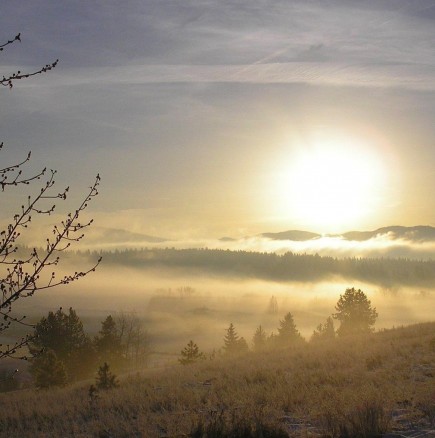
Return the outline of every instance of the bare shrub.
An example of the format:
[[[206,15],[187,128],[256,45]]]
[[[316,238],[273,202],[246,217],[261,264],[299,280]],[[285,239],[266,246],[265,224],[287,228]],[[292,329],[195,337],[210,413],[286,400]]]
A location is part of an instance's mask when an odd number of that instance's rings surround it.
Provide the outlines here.
[[[189,436],[193,438],[284,438],[288,438],[287,432],[278,424],[272,424],[268,423],[263,419],[256,416],[248,416],[237,414],[236,412],[228,413],[221,411],[219,412],[211,412],[208,419],[201,418],[193,425]]]
[[[381,437],[388,429],[391,417],[387,414],[381,401],[379,400],[367,400],[354,409],[346,412],[344,411],[344,407],[340,406],[333,409],[328,409],[322,416],[321,423],[324,428],[327,437],[334,438],[372,438]]]

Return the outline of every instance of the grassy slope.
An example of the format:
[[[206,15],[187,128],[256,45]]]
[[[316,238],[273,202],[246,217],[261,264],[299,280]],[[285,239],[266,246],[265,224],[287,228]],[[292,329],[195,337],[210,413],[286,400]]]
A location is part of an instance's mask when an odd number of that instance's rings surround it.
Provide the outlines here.
[[[242,422],[248,427],[268,423],[274,430],[283,429],[290,436],[338,436],[345,429],[353,436],[366,428],[389,430],[400,427],[435,428],[435,322],[385,331],[371,335],[368,339],[350,339],[258,354],[251,353],[235,358],[221,358],[190,366],[177,365],[163,370],[148,370],[136,375],[122,377],[120,388],[100,393],[97,399],[91,401],[88,394],[89,383],[48,391],[22,391],[0,395],[0,435],[10,437],[55,437],[59,436],[140,437],[178,436],[192,431],[192,424],[226,422],[233,430]]]

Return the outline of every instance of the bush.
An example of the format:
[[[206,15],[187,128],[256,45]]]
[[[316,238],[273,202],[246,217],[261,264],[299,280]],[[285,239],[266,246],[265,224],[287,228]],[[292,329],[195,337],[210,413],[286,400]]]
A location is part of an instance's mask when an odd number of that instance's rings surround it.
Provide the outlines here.
[[[189,436],[192,438],[288,438],[287,432],[279,425],[274,425],[268,424],[263,420],[256,418],[239,417],[233,414],[228,419],[223,411],[219,413],[215,412],[211,413],[211,418],[207,421],[200,419],[197,423],[193,425]]]
[[[390,421],[390,416],[386,414],[383,404],[380,400],[367,400],[353,411],[344,412],[342,407],[338,406],[326,410],[321,417],[321,422],[329,438],[372,438],[381,437],[388,429]]]

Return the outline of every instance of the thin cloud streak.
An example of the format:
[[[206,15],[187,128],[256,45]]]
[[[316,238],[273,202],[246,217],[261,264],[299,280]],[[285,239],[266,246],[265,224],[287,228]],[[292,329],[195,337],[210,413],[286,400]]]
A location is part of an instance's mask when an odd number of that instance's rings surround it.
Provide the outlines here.
[[[435,66],[430,65],[398,64],[370,64],[323,62],[290,62],[288,63],[274,63],[247,65],[152,65],[118,67],[105,67],[71,71],[53,75],[36,83],[24,83],[22,87],[86,86],[121,85],[134,85],[160,83],[241,83],[264,84],[308,84],[328,86],[368,87],[399,88],[424,91],[435,91]]]

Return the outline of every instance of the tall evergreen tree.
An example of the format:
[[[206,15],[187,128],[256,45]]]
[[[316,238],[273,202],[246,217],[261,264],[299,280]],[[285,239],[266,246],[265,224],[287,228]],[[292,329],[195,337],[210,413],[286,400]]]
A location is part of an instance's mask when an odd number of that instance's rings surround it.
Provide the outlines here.
[[[292,315],[289,311],[284,317],[284,319],[280,321],[280,325],[278,329],[278,334],[276,338],[280,346],[289,346],[302,341],[303,339],[299,331],[297,329]]]
[[[58,360],[62,361],[67,371],[68,377],[72,380],[76,380],[88,376],[94,366],[95,355],[92,348],[91,341],[84,331],[83,325],[77,314],[71,307],[66,314],[61,307],[57,312],[49,312],[48,316],[43,318],[36,324],[34,332],[34,339],[30,347],[31,351],[35,352],[43,350],[52,350],[55,354]],[[35,361],[39,360],[35,357]]]
[[[224,349],[225,353],[229,354],[233,354],[238,352],[239,348],[238,349],[239,345],[238,343],[240,338],[239,337],[237,333],[233,324],[231,322],[229,327],[226,331],[226,333],[224,337]]]
[[[344,336],[360,334],[367,334],[373,331],[373,327],[378,316],[376,308],[372,308],[370,301],[362,290],[353,288],[349,288],[340,297],[335,308],[337,312],[332,316],[340,322],[340,326],[337,331],[338,336]]]
[[[110,314],[102,323],[101,329],[95,339],[95,344],[100,361],[106,361],[113,365],[120,365],[123,361],[122,353],[123,349],[121,341],[121,337],[118,331],[116,322]]]
[[[39,388],[46,389],[55,386],[64,386],[67,382],[67,372],[64,363],[59,359],[54,351],[50,349],[48,349],[33,359],[30,369],[34,378],[35,386]]]
[[[226,335],[224,337],[224,345],[223,349],[226,354],[232,354],[241,353],[245,352],[249,350],[248,344],[244,338],[239,336],[236,331],[234,326],[231,322],[229,327],[226,331]]]

